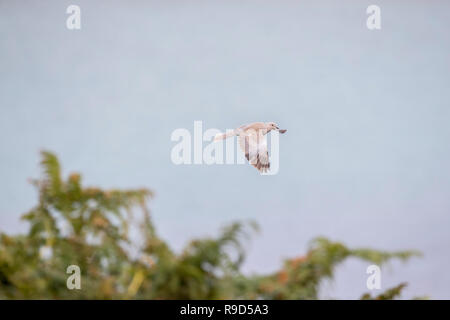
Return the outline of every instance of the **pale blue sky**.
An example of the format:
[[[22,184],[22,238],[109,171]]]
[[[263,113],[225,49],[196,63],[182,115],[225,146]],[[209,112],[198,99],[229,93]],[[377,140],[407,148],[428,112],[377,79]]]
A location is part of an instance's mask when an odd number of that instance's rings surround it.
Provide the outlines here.
[[[0,166],[0,230],[11,233],[26,230],[18,217],[35,203],[37,196],[26,178],[38,176],[39,149],[50,149],[59,155],[66,172],[81,171],[86,183],[108,188],[149,187],[157,192],[151,207],[159,232],[178,250],[189,238],[215,234],[223,224],[236,220],[255,219],[261,226],[263,232],[252,240],[245,272],[268,272],[280,267],[281,259],[303,254],[310,239],[322,235],[355,246],[368,246],[387,250],[419,249],[426,255],[405,265],[397,264],[383,270],[382,286],[386,288],[402,281],[411,282],[404,297],[427,294],[435,298],[450,298],[450,195],[450,125],[450,36],[450,3],[443,1],[375,1],[381,7],[382,27],[381,31],[370,31],[365,27],[366,9],[373,1],[129,1],[0,1],[0,147],[2,151]],[[224,129],[255,121],[274,121],[289,131],[281,138],[280,173],[275,176],[260,176],[250,166],[174,166],[170,160],[170,133],[177,128],[193,129],[193,120],[203,120],[205,127]],[[356,298],[366,290],[365,263],[350,261],[339,267],[334,284],[325,286],[324,297]],[[82,30],[67,31],[65,10],[69,4],[79,4],[82,12]]]

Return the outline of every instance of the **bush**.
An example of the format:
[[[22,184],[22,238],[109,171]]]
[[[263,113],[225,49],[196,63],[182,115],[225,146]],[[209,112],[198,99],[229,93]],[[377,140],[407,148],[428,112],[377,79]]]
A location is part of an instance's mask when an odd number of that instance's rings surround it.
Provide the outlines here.
[[[216,238],[192,240],[180,254],[176,254],[156,233],[147,204],[154,194],[146,189],[105,191],[97,188],[82,187],[80,174],[71,174],[66,180],[62,180],[60,164],[56,156],[49,152],[42,152],[43,178],[32,181],[38,191],[39,203],[22,217],[30,223],[29,234],[12,236],[0,233],[0,299],[262,299],[318,299],[321,281],[332,278],[336,266],[347,258],[354,257],[378,264],[382,264],[394,258],[405,260],[418,253],[409,251],[391,253],[368,249],[350,249],[340,243],[318,238],[311,242],[308,252],[302,256],[285,261],[282,269],[272,274],[247,277],[239,271],[245,257],[244,242],[257,228],[256,223],[234,223],[224,228]],[[68,290],[66,283],[68,276],[66,270],[69,265],[79,265],[82,275],[82,290]],[[141,240],[137,242],[130,239],[130,226],[134,220],[139,222]],[[397,297],[406,284],[402,284],[375,298],[390,299]],[[361,298],[372,299],[367,293]]]

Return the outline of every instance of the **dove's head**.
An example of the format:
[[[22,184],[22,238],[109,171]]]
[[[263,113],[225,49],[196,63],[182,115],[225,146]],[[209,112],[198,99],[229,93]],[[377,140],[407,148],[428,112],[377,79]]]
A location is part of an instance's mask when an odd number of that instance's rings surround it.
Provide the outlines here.
[[[287,130],[280,129],[277,125],[276,123],[272,122],[268,122],[267,121],[266,126],[268,130],[269,131],[273,130],[277,130],[281,133],[285,133],[286,131]]]

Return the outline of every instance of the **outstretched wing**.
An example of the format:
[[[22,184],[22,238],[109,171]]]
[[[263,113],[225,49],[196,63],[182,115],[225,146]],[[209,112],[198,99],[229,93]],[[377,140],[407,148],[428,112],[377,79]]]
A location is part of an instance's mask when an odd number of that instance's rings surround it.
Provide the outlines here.
[[[240,146],[250,164],[254,166],[259,172],[264,173],[270,169],[270,165],[267,144],[267,140],[265,135],[259,130],[246,130],[240,132],[239,136],[239,140]]]

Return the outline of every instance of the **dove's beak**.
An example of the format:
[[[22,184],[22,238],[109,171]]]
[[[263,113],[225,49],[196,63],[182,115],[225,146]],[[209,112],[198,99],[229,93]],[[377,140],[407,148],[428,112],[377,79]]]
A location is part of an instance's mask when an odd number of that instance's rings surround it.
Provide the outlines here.
[[[283,134],[288,130],[284,129],[279,129],[278,131],[282,134]]]

